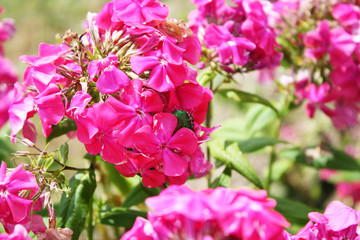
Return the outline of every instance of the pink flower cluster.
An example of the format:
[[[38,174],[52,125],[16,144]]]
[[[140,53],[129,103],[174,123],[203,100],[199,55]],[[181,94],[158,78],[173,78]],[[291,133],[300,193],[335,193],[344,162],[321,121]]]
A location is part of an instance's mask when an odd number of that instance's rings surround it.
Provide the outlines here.
[[[360,238],[359,234],[360,230],[358,226],[360,219],[359,212],[349,207],[338,201],[332,201],[327,207],[324,214],[313,212],[309,213],[310,222],[294,236],[290,239],[295,240],[320,240],[324,239],[339,240],[345,239],[350,240],[359,240]]]
[[[307,113],[310,118],[314,116],[316,109],[322,110],[332,121],[335,127],[341,130],[356,125],[359,111],[360,91],[360,6],[353,3],[341,3],[344,1],[338,1],[334,3],[331,1],[324,2],[325,6],[321,7],[317,6],[315,2],[307,2],[307,9],[314,9],[321,12],[320,18],[315,16],[309,16],[304,12],[303,16],[295,13],[305,11],[301,9],[306,1],[279,1],[274,4],[274,8],[282,18],[299,20],[295,24],[306,26],[305,22],[312,28],[293,37],[299,39],[293,39],[297,44],[304,43],[304,59],[301,66],[296,66],[297,70],[300,67],[308,70],[307,76],[300,79],[295,85],[298,101],[307,100]],[[288,35],[292,30],[287,30]]]
[[[268,240],[287,239],[288,233],[283,229],[290,225],[281,214],[272,209],[277,205],[274,200],[267,198],[267,193],[263,190],[257,191],[244,189],[236,191],[225,188],[209,189],[198,192],[192,190],[185,186],[170,186],[162,192],[159,196],[149,198],[145,201],[151,210],[148,214],[148,220],[141,218],[137,218],[133,228],[124,235],[120,240],[137,239],[148,240],[171,239],[199,239],[206,240],[219,239]]]
[[[13,37],[15,32],[14,21],[11,19],[3,19],[0,23],[0,100],[1,104],[0,109],[0,128],[8,121],[9,117],[8,110],[12,99],[14,95],[14,86],[17,81],[17,72],[11,61],[4,56],[4,52],[3,45],[6,41]],[[3,10],[0,6],[0,14]]]
[[[31,230],[35,233],[46,231],[46,227],[43,221],[42,216],[29,213],[32,211],[37,211],[42,209],[41,201],[37,201],[36,203],[31,199],[39,189],[39,186],[33,173],[26,171],[22,169],[22,164],[19,165],[14,169],[10,171],[8,170],[5,162],[2,162],[0,169],[0,222],[2,223],[5,230],[9,235],[7,239],[27,239],[25,238],[16,238],[16,236],[27,236],[27,232]],[[4,235],[0,235],[0,239],[4,239]]]
[[[260,1],[244,0],[232,0],[233,4],[228,4],[223,0],[192,0],[198,8],[189,14],[189,25],[200,37],[207,48],[215,51],[211,55],[211,60],[216,61],[221,61],[223,69],[229,72],[235,71],[228,65],[233,64],[243,67],[244,71],[249,71],[254,69],[273,68],[279,65],[282,58],[282,54],[275,50],[278,46],[275,33],[268,21],[268,15],[264,12],[265,3]]]
[[[83,143],[90,154],[100,154],[103,159],[113,164],[125,176],[142,175],[145,186],[158,187],[167,182],[171,184],[183,184],[190,174],[198,178],[208,173],[212,167],[210,163],[204,159],[204,155],[199,145],[208,139],[208,134],[215,129],[208,129],[201,126],[206,114],[209,101],[213,98],[213,93],[207,88],[200,86],[196,80],[197,72],[185,62],[196,64],[200,58],[201,44],[186,24],[173,19],[166,19],[169,9],[157,0],[116,0],[106,4],[98,14],[89,14],[86,22],[87,30],[82,36],[68,30],[63,37],[64,41],[59,45],[39,44],[39,56],[23,56],[19,59],[29,65],[24,74],[23,93],[19,91],[9,111],[12,138],[22,129],[24,137],[34,141],[36,132],[30,119],[37,112],[42,122],[44,135],[49,136],[54,128],[61,120],[70,119],[76,122],[78,140]]]

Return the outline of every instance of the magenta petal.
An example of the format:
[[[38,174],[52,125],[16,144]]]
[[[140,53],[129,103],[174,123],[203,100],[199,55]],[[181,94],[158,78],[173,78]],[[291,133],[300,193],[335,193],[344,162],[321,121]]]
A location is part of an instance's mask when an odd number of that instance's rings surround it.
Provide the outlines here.
[[[113,66],[103,72],[99,78],[96,85],[99,91],[105,94],[111,94],[116,92],[129,84],[129,77],[122,71],[116,67]]]
[[[111,137],[106,137],[108,138],[103,138],[104,143],[103,148],[101,152],[101,157],[106,161],[111,163],[116,164],[122,163],[125,159],[125,150],[123,146],[116,142],[116,140]]]
[[[144,170],[142,176],[143,177],[142,181],[144,185],[144,186],[152,188],[157,187],[161,187],[165,182],[166,181],[165,176],[162,172],[160,172],[157,170]]]
[[[92,120],[85,116],[83,117],[79,117],[76,122],[77,126],[77,136],[80,142],[84,143],[85,144],[91,143],[93,141],[91,140],[95,135],[95,134],[99,132],[99,130],[95,124]]]
[[[6,176],[6,174],[7,166],[5,161],[3,161],[1,162],[0,171],[0,182],[3,182]]]
[[[33,201],[31,200],[21,198],[14,194],[10,193],[6,195],[7,203],[8,203],[14,220],[17,222],[23,220],[28,214],[30,212]]]
[[[162,143],[169,141],[172,136],[174,131],[175,131],[177,124],[178,121],[176,117],[169,113],[159,113],[154,116],[154,125],[153,127],[154,133],[159,139]]]
[[[60,95],[60,91],[59,87],[54,84],[50,84],[45,90],[34,99],[35,103],[37,104],[39,116],[40,116],[41,120],[50,125],[54,125],[58,124],[63,117],[65,113],[65,109],[62,98]]]
[[[164,174],[168,176],[179,176],[183,174],[187,169],[188,165],[188,161],[180,156],[169,149],[167,149],[162,152],[163,163],[164,167]]]
[[[170,90],[174,88],[175,87],[173,83],[167,74],[164,66],[162,65],[158,65],[152,69],[150,77],[148,83],[149,86],[156,90],[160,92],[165,92]]]
[[[198,146],[197,143],[197,139],[194,133],[194,132],[187,128],[181,128],[175,133],[167,143],[167,147],[171,149],[175,149],[179,151],[181,151],[186,154],[190,154],[194,153]]]
[[[148,154],[154,154],[159,152],[160,151],[159,146],[160,148],[161,143],[157,137],[154,134],[150,126],[146,125],[137,130],[135,134],[134,135],[133,139],[135,147],[143,152],[143,153]]]
[[[181,86],[179,85],[183,84],[187,77],[187,71],[186,73],[187,67],[187,66],[185,63],[180,65],[175,65],[170,63],[165,67],[168,76],[173,84],[176,86]],[[168,82],[168,79],[167,80]]]
[[[28,96],[26,97],[20,101],[12,104],[9,109],[9,120],[11,128],[11,137],[15,137],[18,132],[22,129],[25,122],[27,118],[27,114],[33,110],[34,108],[34,101],[32,96]]]
[[[100,153],[102,149],[103,145],[103,142],[97,139],[96,138],[93,142],[86,144],[84,144],[86,149],[90,154],[95,155]]]
[[[201,104],[203,96],[203,87],[199,85],[193,84],[185,84],[180,86],[176,89],[177,95],[179,98],[181,105],[184,109],[193,109],[199,105]]]
[[[131,64],[131,67],[134,72],[138,74],[141,74],[146,70],[154,68],[155,66],[160,64],[159,60],[157,57],[153,56],[132,56],[130,60]]]
[[[37,133],[35,125],[29,120],[26,120],[23,127],[23,134],[24,138],[28,139],[29,140],[34,143],[36,143],[36,139]]]
[[[184,51],[184,49],[177,46],[171,41],[167,38],[165,38],[163,42],[163,46],[162,49],[163,53],[163,57],[169,62],[173,64],[180,65],[183,61],[182,54]]]
[[[142,107],[146,112],[148,112],[157,113],[162,111],[164,106],[164,104],[159,94],[154,91],[150,90],[147,90],[141,93]]]
[[[155,3],[153,7],[149,6],[145,8],[143,8],[142,14],[145,18],[146,22],[149,22],[153,20],[166,20],[164,19],[168,16],[169,10],[165,5],[161,5],[156,4]],[[159,2],[154,2],[157,3]]]
[[[359,213],[355,210],[343,204],[342,202],[338,201],[332,201],[326,208],[324,215],[329,221],[328,220],[328,225],[332,231],[340,231],[349,227],[353,225],[357,226],[359,222]]]

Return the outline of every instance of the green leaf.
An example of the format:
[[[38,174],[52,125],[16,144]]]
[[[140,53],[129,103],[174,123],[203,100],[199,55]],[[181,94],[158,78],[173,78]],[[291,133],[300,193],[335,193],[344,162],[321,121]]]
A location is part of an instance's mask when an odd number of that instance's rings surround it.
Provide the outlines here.
[[[222,173],[210,184],[210,188],[225,187],[229,187],[229,186],[231,182],[231,172],[232,172],[231,168],[227,167],[226,167]]]
[[[148,188],[144,186],[143,185],[141,181],[140,183],[131,190],[128,195],[124,201],[122,205],[123,208],[128,208],[130,207],[144,202],[146,198],[160,194],[161,191],[160,188]]]
[[[246,128],[248,136],[252,136],[256,133],[260,131],[265,130],[270,131],[268,130],[274,129],[275,122],[276,119],[277,121],[277,116],[275,112],[270,109],[260,105],[258,105],[258,106],[250,108],[246,115]]]
[[[360,171],[360,165],[358,161],[354,158],[342,151],[328,146],[328,151],[321,150],[321,154],[317,148],[310,148],[304,149],[297,147],[288,149],[284,149],[278,152],[278,156],[282,158],[288,159],[294,162],[314,167],[314,168],[319,169],[325,168],[329,169],[351,171]]]
[[[67,118],[63,118],[58,124],[54,126],[52,126],[52,131],[50,135],[46,138],[46,143],[48,143],[53,139],[68,133],[72,131],[75,131],[77,128],[76,122],[74,120]]]
[[[222,89],[218,91],[218,94],[220,94],[234,101],[241,103],[255,103],[263,105],[272,109],[276,114],[276,115],[280,115],[279,114],[276,108],[267,100],[257,95],[239,90],[229,89]]]
[[[243,117],[235,117],[237,118],[232,118],[228,119],[222,123],[220,128],[212,134],[212,138],[227,139],[225,140],[232,141],[239,141],[244,140],[244,135],[246,139],[247,138],[246,133],[247,132],[243,129],[245,125],[245,122]]]
[[[99,213],[99,217],[100,223],[113,226],[120,227],[131,228],[133,225],[137,217],[141,216],[139,217],[147,218],[147,212],[142,211],[138,211],[125,208],[117,207],[108,207],[104,209],[102,209]]]
[[[216,73],[213,71],[207,71],[203,72],[198,78],[198,81],[201,86],[204,86],[211,81],[216,77]]]
[[[254,152],[268,146],[273,146],[280,143],[286,143],[283,141],[278,139],[272,138],[261,137],[257,137],[255,138],[251,138],[243,141],[239,141],[238,144],[240,149],[243,153],[247,153]]]
[[[51,155],[51,157],[47,157],[45,160],[44,168],[47,170],[50,168],[54,161],[54,159]]]
[[[81,171],[77,173],[72,177],[70,181],[70,186],[71,190],[68,197],[63,193],[60,204],[60,215],[58,223],[58,227],[66,228],[70,228],[73,232],[72,239],[75,240],[79,238],[80,234],[84,227],[85,222],[88,215],[89,205],[93,196],[96,186],[95,174],[93,170],[91,171]]]
[[[327,181],[335,184],[339,182],[359,182],[360,180],[360,172],[356,171],[337,171],[335,175],[330,176],[330,178],[325,181]]]
[[[68,159],[69,147],[67,143],[66,142],[60,146],[59,150],[59,154],[60,162],[64,164],[65,165]]]
[[[217,160],[226,164],[227,166],[241,174],[243,176],[256,186],[262,189],[263,185],[260,180],[255,170],[247,159],[244,155],[240,150],[236,142],[230,145],[224,150],[224,144],[217,140],[212,141],[208,142],[209,149],[212,156]]]
[[[101,163],[108,174],[109,183],[110,181],[119,191],[123,196],[127,196],[131,190],[135,187],[136,184],[134,183],[135,179],[136,178],[129,178],[125,177],[119,173],[114,166],[114,165],[102,160],[101,159]]]
[[[299,224],[304,226],[309,220],[308,215],[309,212],[313,212],[318,210],[299,202],[284,198],[276,197],[271,196],[271,198],[275,199],[277,203],[275,210],[279,212],[292,224]]]

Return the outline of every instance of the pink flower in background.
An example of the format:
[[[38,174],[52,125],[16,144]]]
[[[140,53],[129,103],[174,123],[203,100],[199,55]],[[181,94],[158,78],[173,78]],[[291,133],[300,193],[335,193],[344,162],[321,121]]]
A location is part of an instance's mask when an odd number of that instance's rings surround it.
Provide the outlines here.
[[[11,61],[4,57],[4,53],[3,44],[11,38],[12,38],[15,32],[15,27],[13,19],[5,19],[0,22],[0,100],[1,104],[0,109],[0,128],[8,121],[9,115],[8,111],[15,94],[14,86],[17,81],[17,70],[13,65]]]
[[[161,192],[159,196],[149,198],[145,201],[151,210],[148,214],[148,220],[137,218],[136,222],[131,230],[124,234],[121,240],[136,239],[140,236],[144,239],[231,239],[256,240],[274,239],[273,240],[287,239],[287,234],[283,229],[289,226],[284,217],[273,209],[277,203],[274,200],[268,199],[265,191],[258,191],[242,189],[237,191],[225,188],[209,189],[198,192],[192,190],[185,186],[171,186]]]
[[[32,238],[28,237],[28,233],[26,229],[26,228],[19,224],[17,225],[16,225],[13,232],[9,234],[7,233],[1,233],[0,236],[0,240],[32,240]]]
[[[309,213],[310,222],[294,236],[291,238],[294,240],[306,240],[329,239],[340,240],[344,239],[351,240],[355,240],[359,239],[357,231],[358,226],[359,222],[359,212],[349,207],[338,201],[334,201],[329,204],[325,210],[324,214],[313,212]]]
[[[304,41],[306,48],[305,56],[310,58],[321,59],[324,55],[328,53],[329,49],[330,39],[330,29],[329,22],[325,20],[322,20],[318,26],[318,28],[312,31],[307,32],[304,38]]]
[[[235,63],[236,64],[242,66],[246,64],[249,58],[249,51],[255,50],[256,45],[248,39],[240,37],[234,37],[228,30],[225,26],[219,26],[212,24],[206,29],[206,34],[204,40],[207,47],[217,49],[220,57],[220,61],[225,64]]]

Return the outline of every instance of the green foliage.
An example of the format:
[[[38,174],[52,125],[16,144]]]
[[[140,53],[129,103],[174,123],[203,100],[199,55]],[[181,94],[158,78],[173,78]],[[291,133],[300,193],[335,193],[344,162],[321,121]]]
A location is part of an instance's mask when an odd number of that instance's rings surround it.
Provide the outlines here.
[[[46,143],[48,143],[53,139],[59,137],[77,129],[77,126],[75,121],[71,119],[67,118],[63,118],[58,124],[54,126],[52,126],[52,131],[50,135],[46,138]]]
[[[89,171],[80,171],[73,176],[70,181],[70,186],[71,190],[68,197],[63,193],[60,204],[60,213],[59,220],[57,223],[58,227],[64,227],[72,229],[73,231],[72,239],[74,240],[78,239],[82,230],[83,230],[90,206],[96,186],[95,174],[93,170]]]
[[[227,166],[221,174],[211,183],[209,187],[211,188],[224,187],[229,187],[231,182],[231,177],[232,173],[231,168]]]
[[[267,100],[257,95],[239,90],[229,89],[222,89],[217,92],[217,93],[224,96],[236,102],[243,103],[255,103],[260,104],[266,106],[270,108],[278,115],[278,112],[276,108]]]
[[[314,209],[302,203],[295,201],[289,199],[276,197],[271,197],[276,200],[277,204],[275,208],[278,211],[293,225],[293,224],[303,226],[309,221],[308,214],[310,212],[319,211],[316,209]]]
[[[147,213],[143,211],[138,211],[120,207],[107,207],[99,211],[99,217],[100,223],[113,226],[120,227],[131,228],[133,225],[137,217],[141,217],[145,218],[147,217]]]
[[[198,81],[201,86],[204,86],[210,82],[216,77],[216,73],[213,71],[206,71],[202,73],[197,79]]]
[[[107,177],[110,183],[114,184],[114,185],[119,191],[123,196],[127,196],[131,190],[135,187],[135,183],[138,178],[127,178],[120,174],[114,166],[114,165],[102,160],[100,156],[98,156],[101,160],[101,166],[103,166],[107,173]]]
[[[285,143],[285,142],[278,139],[273,138],[261,137],[255,137],[243,141],[239,141],[238,143],[240,150],[244,153],[249,153],[257,151],[262,149],[265,147],[269,146],[273,146],[280,143]]]
[[[211,155],[217,160],[224,163],[230,168],[241,174],[243,176],[256,186],[262,189],[263,185],[255,170],[244,155],[240,150],[237,143],[233,143],[225,148],[223,143],[214,139],[213,141],[208,142],[208,146],[210,150]]]
[[[122,205],[123,208],[130,208],[130,207],[144,202],[147,197],[155,196],[159,194],[160,194],[161,191],[160,188],[148,188],[144,186],[143,185],[141,181],[140,183],[133,188],[129,193],[124,201]]]
[[[303,149],[299,147],[295,147],[293,148],[284,149],[279,152],[279,157],[290,160],[296,163],[302,164],[313,167],[317,169],[322,169],[322,168],[338,170],[355,171],[360,171],[360,165],[358,161],[354,158],[347,154],[343,151],[330,147],[325,153],[319,153],[317,148],[311,148]]]
[[[59,154],[60,162],[64,164],[66,164],[67,160],[68,160],[69,148],[68,144],[66,142],[60,146],[59,150]]]

